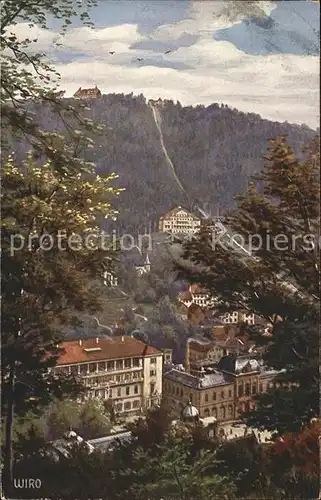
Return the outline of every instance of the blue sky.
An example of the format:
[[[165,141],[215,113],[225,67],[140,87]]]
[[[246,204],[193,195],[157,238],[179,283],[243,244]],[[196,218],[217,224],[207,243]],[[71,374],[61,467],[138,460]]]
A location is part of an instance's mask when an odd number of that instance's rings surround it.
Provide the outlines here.
[[[222,102],[243,111],[254,112],[272,120],[305,123],[314,128],[318,125],[319,77],[318,73],[319,7],[317,3],[308,1],[260,2],[261,15],[253,18],[253,12],[240,12],[232,10],[228,1],[194,0],[100,0],[98,6],[90,14],[95,26],[92,30],[75,21],[63,39],[59,34],[58,23],[51,23],[51,31],[44,31],[35,27],[38,48],[47,52],[62,76],[61,87],[71,96],[79,86],[88,87],[96,85],[105,93],[142,93],[148,98],[169,98],[180,101],[182,105],[210,104],[214,102]],[[30,35],[28,26],[21,24],[16,29],[23,36]],[[53,43],[58,41],[63,45],[57,49]]]

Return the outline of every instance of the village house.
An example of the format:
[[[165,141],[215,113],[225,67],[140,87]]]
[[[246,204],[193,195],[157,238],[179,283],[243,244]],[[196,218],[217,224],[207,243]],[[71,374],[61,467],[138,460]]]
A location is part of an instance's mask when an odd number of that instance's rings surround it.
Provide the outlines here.
[[[228,312],[224,314],[219,317],[220,321],[225,324],[234,324],[245,323],[249,325],[254,325],[255,323],[255,314],[247,311],[231,311],[233,312]]]
[[[186,346],[185,360],[185,364],[186,370],[192,373],[194,371],[199,372],[202,366],[204,367],[207,365],[213,365],[217,364],[220,360],[226,353],[226,349],[220,344],[205,338],[194,338],[192,337],[188,339]]]
[[[117,336],[110,338],[101,338],[81,340],[75,340],[63,342],[60,347],[64,350],[60,356],[54,369],[55,376],[62,373],[75,375],[84,385],[86,389],[85,398],[99,398],[103,400],[110,400],[115,410],[120,417],[126,417],[139,414],[142,408],[148,408],[159,403],[162,395],[162,379],[163,353],[159,350],[129,336]]]
[[[215,300],[207,291],[203,289],[197,284],[192,284],[187,291],[181,292],[178,297],[179,301],[189,308],[193,304],[197,305],[204,309],[212,308],[215,304]]]
[[[97,86],[96,86],[93,88],[82,89],[80,86],[79,88],[75,93],[73,97],[79,99],[86,99],[90,98],[91,99],[95,99],[101,97],[102,95],[101,91],[99,90]]]
[[[175,234],[179,235],[180,234],[191,235],[195,234],[199,231],[201,223],[201,219],[196,216],[187,210],[180,206],[171,210],[161,217],[159,221],[159,231],[167,233]]]
[[[118,278],[113,273],[106,271],[103,274],[103,284],[106,286],[113,287],[117,287],[118,285]]]
[[[217,299],[210,294],[207,290],[203,289],[200,285],[196,284],[192,284],[187,291],[181,292],[178,297],[178,300],[182,303],[188,308],[193,304],[195,304],[200,307],[205,311],[209,309],[213,309],[217,303]],[[235,324],[245,323],[249,325],[253,325],[256,324],[256,317],[254,313],[247,311],[231,311],[223,314],[218,317],[218,320],[223,324]]]

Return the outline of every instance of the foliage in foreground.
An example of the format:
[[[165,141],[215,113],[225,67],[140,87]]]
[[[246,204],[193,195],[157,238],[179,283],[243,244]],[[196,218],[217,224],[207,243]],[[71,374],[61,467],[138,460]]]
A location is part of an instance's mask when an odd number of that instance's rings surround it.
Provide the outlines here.
[[[319,206],[320,194],[319,177],[320,167],[319,144],[317,138],[304,150],[304,159],[300,160],[282,136],[279,140],[271,140],[265,166],[256,183],[250,184],[246,193],[238,197],[238,207],[223,221],[231,240],[225,235],[213,235],[207,230],[202,231],[200,236],[185,244],[185,261],[178,264],[181,274],[190,281],[199,283],[221,302],[217,312],[240,309],[253,312],[272,325],[272,339],[267,339],[258,329],[250,328],[249,333],[258,345],[266,346],[263,358],[266,364],[280,372],[275,381],[283,385],[256,397],[257,409],[248,415],[247,425],[281,432],[298,431],[319,414],[318,369],[318,349],[320,309],[320,251],[318,243],[319,227]],[[240,241],[245,249],[240,252]]]
[[[24,459],[17,462],[16,477],[39,477],[42,481],[41,496],[56,499],[80,498],[84,500],[90,498],[101,498],[105,500],[172,500],[242,499],[283,500],[316,498],[318,489],[318,473],[319,467],[317,438],[321,424],[315,422],[298,434],[292,434],[285,437],[283,442],[279,441],[269,445],[258,443],[253,435],[233,441],[221,443],[209,440],[204,429],[200,427],[181,423],[178,427],[172,427],[167,409],[163,407],[147,411],[146,420],[140,419],[131,426],[133,437],[131,442],[118,444],[113,451],[107,453],[95,452],[89,455],[83,447],[74,448],[71,459],[61,458],[59,462],[54,461],[46,444],[39,445],[38,453],[34,452],[33,441],[28,445],[32,448],[25,448]],[[20,498],[29,498],[32,492],[16,491]]]

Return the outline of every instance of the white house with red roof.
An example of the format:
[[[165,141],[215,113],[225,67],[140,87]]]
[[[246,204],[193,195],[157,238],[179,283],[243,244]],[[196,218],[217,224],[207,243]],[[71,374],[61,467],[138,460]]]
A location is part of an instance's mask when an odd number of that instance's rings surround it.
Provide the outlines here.
[[[160,403],[162,392],[162,381],[163,353],[157,349],[129,336],[115,336],[115,337],[65,341],[60,346],[63,350],[54,369],[54,374],[73,374],[82,381],[86,389],[85,398],[97,398],[111,401],[116,413],[121,417],[131,417],[140,413],[142,408],[147,408]]]

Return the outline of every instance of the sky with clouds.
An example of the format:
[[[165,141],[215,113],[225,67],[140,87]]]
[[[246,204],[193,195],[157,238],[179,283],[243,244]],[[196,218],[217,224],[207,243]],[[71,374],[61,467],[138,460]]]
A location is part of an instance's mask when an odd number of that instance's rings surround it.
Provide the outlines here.
[[[78,22],[73,23],[65,36],[61,37],[57,23],[51,22],[49,31],[33,28],[32,38],[37,37],[37,49],[46,52],[61,75],[61,88],[66,89],[66,95],[72,95],[80,86],[84,88],[97,85],[104,93],[125,93],[144,94],[146,98],[166,98],[180,101],[182,105],[210,104],[222,102],[245,112],[254,112],[272,120],[306,124],[313,128],[318,127],[319,90],[319,5],[315,2],[306,1],[260,2],[262,15],[256,16],[231,10],[231,5],[228,1],[192,0],[98,0],[98,6],[92,11],[93,29],[81,26]],[[30,28],[20,23],[15,29],[19,35],[31,37]],[[59,48],[55,47],[55,42],[63,43]]]

